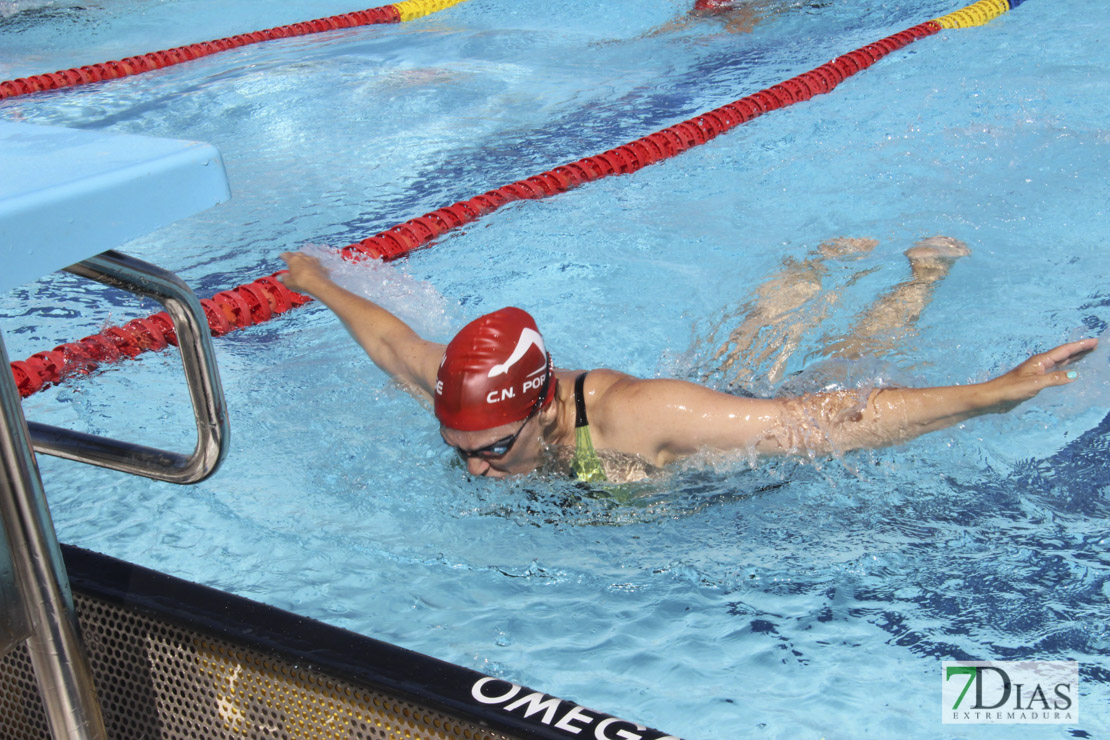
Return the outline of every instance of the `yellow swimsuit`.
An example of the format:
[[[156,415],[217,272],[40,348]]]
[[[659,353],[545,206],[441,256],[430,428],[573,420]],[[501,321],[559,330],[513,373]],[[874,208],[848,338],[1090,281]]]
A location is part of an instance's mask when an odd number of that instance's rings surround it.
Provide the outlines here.
[[[572,463],[572,469],[579,481],[588,482],[603,482],[607,480],[599,457],[592,443],[585,406],[585,401],[583,388],[587,373],[582,373],[576,378],[574,390],[576,411],[576,445]]]

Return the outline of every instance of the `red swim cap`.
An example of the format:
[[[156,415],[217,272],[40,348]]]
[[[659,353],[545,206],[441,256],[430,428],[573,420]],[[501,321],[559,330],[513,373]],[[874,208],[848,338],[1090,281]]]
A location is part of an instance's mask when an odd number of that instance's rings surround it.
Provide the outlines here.
[[[468,324],[448,344],[438,371],[434,397],[434,412],[443,426],[460,431],[475,431],[489,429],[526,418],[538,408],[547,405],[554,396],[551,362],[534,319],[525,311],[514,307],[507,307],[481,317]]]
[[[693,10],[703,11],[718,12],[728,10],[733,7],[733,0],[696,0]]]

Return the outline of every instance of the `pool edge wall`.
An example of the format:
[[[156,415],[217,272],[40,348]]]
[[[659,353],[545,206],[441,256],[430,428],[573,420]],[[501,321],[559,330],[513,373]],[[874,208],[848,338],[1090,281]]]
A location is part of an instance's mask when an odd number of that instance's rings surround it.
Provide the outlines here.
[[[109,736],[121,738],[317,738],[514,740],[518,738],[579,738],[661,740],[672,736],[570,702],[289,612],[76,547],[63,545],[63,553]],[[14,739],[50,737],[27,648],[21,643],[0,661],[0,734]]]

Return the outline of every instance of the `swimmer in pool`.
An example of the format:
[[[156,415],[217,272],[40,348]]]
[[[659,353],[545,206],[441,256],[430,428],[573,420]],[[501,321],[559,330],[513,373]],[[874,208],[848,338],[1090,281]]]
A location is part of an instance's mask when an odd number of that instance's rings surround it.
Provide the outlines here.
[[[695,0],[692,6],[682,17],[664,24],[644,35],[651,37],[680,30],[700,21],[708,19],[722,24],[725,31],[729,33],[750,33],[758,23],[770,10],[768,0]]]
[[[787,3],[780,0],[693,0],[692,5],[681,18],[669,22],[645,34],[650,37],[683,29],[693,24],[705,21],[711,21],[722,26],[726,33],[751,33],[758,23],[776,14],[791,8],[798,7],[797,3]],[[824,3],[815,3],[811,1],[804,5],[822,7]]]
[[[985,383],[931,388],[882,388],[764,399],[733,396],[690,382],[673,379],[641,379],[613,370],[572,371],[556,368],[532,317],[520,308],[504,308],[471,321],[446,345],[425,340],[391,312],[337,285],[317,258],[301,253],[283,253],[289,271],[280,278],[290,289],[313,296],[334,312],[374,363],[420,400],[431,402],[444,442],[458,452],[470,474],[496,478],[531,473],[562,451],[579,480],[621,482],[635,477],[620,461],[641,460],[640,470],[661,467],[704,450],[739,451],[762,455],[822,455],[893,445],[983,414],[1006,412],[1048,387],[1070,384],[1077,376],[1067,366],[1096,347],[1095,338],[1072,342],[1032,356],[1012,370]]]

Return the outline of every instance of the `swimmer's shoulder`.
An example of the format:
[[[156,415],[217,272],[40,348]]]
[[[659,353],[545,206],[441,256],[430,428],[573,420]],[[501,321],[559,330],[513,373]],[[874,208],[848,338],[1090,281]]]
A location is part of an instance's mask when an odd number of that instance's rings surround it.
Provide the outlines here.
[[[556,367],[556,375],[569,389],[573,389],[579,376],[585,374],[584,393],[587,398],[587,404],[591,408],[599,401],[605,398],[612,389],[619,392],[622,387],[630,383],[639,382],[637,378],[626,373],[605,368],[570,370]]]
[[[583,385],[583,392],[592,425],[594,415],[599,416],[598,422],[602,422],[601,415],[607,413],[607,409],[614,400],[619,400],[619,396],[641,380],[626,373],[606,368],[597,368],[589,371]]]
[[[635,405],[629,402],[637,396],[637,390],[650,382],[626,373],[606,368],[599,368],[590,371],[585,379],[583,390],[588,421],[596,450],[616,449],[638,454],[640,449],[628,447],[630,436],[638,436],[632,431],[644,421],[633,409]]]

